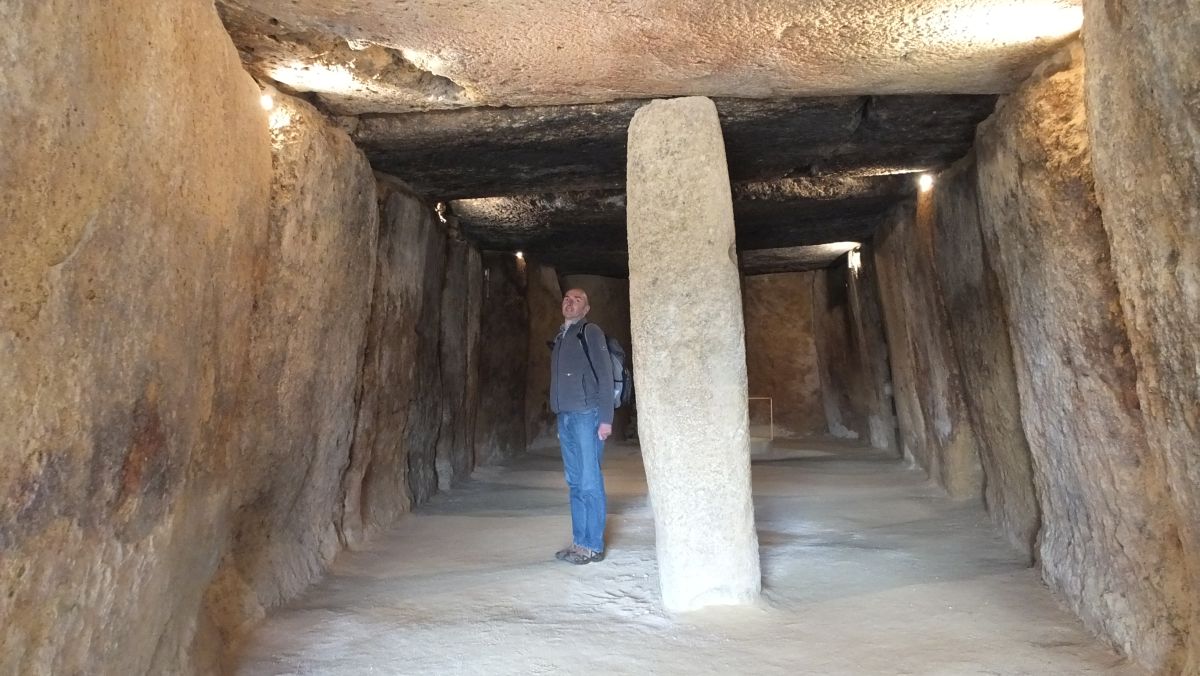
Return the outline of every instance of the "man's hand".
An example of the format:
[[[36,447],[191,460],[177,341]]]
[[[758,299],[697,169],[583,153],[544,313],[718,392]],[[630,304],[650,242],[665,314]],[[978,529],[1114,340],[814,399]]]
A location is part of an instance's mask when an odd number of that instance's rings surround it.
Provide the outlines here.
[[[612,425],[605,423],[600,423],[598,431],[598,436],[600,440],[604,441],[611,435],[612,431]]]

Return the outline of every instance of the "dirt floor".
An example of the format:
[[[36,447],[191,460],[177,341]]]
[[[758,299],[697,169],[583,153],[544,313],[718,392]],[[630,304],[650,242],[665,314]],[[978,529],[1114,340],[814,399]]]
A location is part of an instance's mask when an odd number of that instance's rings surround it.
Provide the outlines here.
[[[435,499],[363,551],[342,554],[328,577],[296,602],[275,612],[245,644],[238,674],[752,674],[1129,675],[1142,674],[1088,634],[996,534],[979,504],[950,501],[919,472],[873,450],[828,442],[777,442],[774,452],[754,463],[755,499],[765,593],[758,607],[710,610],[672,618],[658,608],[652,517],[637,447],[610,446],[605,462],[610,511],[608,560],[576,567],[553,559],[553,552],[569,540],[569,520],[560,463],[554,457],[530,456],[503,468],[481,468],[469,483]]]

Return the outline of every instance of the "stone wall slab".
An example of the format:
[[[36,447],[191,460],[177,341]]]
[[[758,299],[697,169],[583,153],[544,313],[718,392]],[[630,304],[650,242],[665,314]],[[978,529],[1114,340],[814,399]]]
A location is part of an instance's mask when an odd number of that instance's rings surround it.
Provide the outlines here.
[[[1138,376],[1110,248],[1093,185],[1091,151],[1084,100],[1083,52],[1077,43],[1040,67],[1025,85],[1001,102],[994,117],[980,127],[977,143],[981,224],[986,248],[992,255],[1009,319],[1023,424],[1032,454],[1042,512],[1039,557],[1045,579],[1089,625],[1139,661],[1163,673],[1175,673],[1189,606],[1178,516],[1166,482],[1163,454],[1147,437],[1138,390]]]
[[[781,437],[800,437],[826,434],[827,426],[821,400],[821,379],[818,367],[818,355],[814,340],[813,273],[800,272],[749,276],[742,278],[742,301],[745,326],[746,362],[749,395],[771,397],[774,409],[775,435]],[[763,401],[754,401],[750,403],[751,419],[756,435],[765,433],[768,412]]]
[[[231,466],[240,462],[242,411],[256,374],[246,366],[256,321],[253,303],[267,262],[271,153],[266,114],[258,105],[258,89],[245,73],[210,3],[190,0],[164,5],[124,0],[102,3],[48,2],[0,4],[0,257],[0,556],[0,673],[162,673],[187,671],[203,594],[230,536]]]
[[[964,385],[964,401],[979,442],[979,454],[985,477],[984,499],[990,515],[1011,544],[1033,561],[1040,518],[1030,453],[1021,420],[1020,405],[1010,340],[1009,319],[989,251],[985,248],[979,222],[978,178],[973,154],[938,177],[935,195],[934,272],[950,318],[948,328]]]
[[[1186,597],[1192,599],[1185,673],[1200,673],[1200,343],[1200,134],[1200,4],[1193,2],[1158,2],[1153,0],[1085,1],[1085,86],[1096,195],[1110,246],[1133,358],[1137,366],[1137,391],[1146,431],[1155,448],[1163,453],[1171,499],[1180,518],[1179,540],[1188,560],[1190,579]]]

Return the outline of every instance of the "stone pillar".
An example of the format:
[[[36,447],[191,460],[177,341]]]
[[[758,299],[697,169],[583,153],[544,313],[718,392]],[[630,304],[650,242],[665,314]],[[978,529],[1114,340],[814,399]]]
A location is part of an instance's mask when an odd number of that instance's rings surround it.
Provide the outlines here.
[[[628,134],[627,204],[632,342],[641,444],[655,521],[657,558],[664,605],[672,611],[751,602],[760,593],[761,581],[751,493],[744,328],[735,245],[731,195],[723,142],[715,106],[706,98],[694,97],[652,102],[636,112]]]

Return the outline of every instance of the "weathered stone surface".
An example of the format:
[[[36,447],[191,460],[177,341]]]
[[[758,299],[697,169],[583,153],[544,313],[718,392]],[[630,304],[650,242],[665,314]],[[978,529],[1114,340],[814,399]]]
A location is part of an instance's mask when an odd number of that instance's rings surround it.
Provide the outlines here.
[[[312,92],[322,107],[337,114],[358,114],[396,110],[431,110],[471,105],[471,101],[462,88],[413,64],[402,51],[374,44],[351,42],[329,33],[283,26],[278,20],[243,6],[237,2],[219,0],[216,4],[223,22],[237,46],[243,62],[259,81],[273,81],[292,93]]]
[[[774,410],[775,436],[782,437],[820,435],[826,433],[826,422],[821,406],[821,386],[813,334],[812,274],[786,273],[747,277],[742,280],[742,304],[745,327],[746,364],[749,396],[771,396]],[[766,421],[767,411],[759,408],[764,402],[754,402],[753,418],[756,436],[760,434],[759,425]]]
[[[268,247],[257,263],[261,281],[253,296],[255,310],[246,367],[253,375],[253,384],[241,405],[245,418],[237,442],[235,465],[229,480],[234,485],[231,546],[206,596],[207,614],[228,646],[267,610],[296,595],[323,572],[341,547],[337,530],[342,502],[341,472],[349,458],[357,411],[366,323],[370,308],[378,218],[372,172],[366,160],[344,133],[330,126],[310,104],[280,96],[270,114],[273,169]]]
[[[445,235],[431,210],[395,179],[378,175],[380,218],[372,307],[369,321],[358,419],[351,456],[343,478],[345,496],[342,529],[345,542],[356,545],[375,527],[386,526],[436,490],[435,453],[441,418],[440,404],[442,389],[439,364],[440,306],[446,243]]]
[[[474,427],[478,401],[478,368],[480,329],[479,322],[482,298],[482,269],[479,254],[471,245],[459,238],[456,223],[451,221],[451,234],[447,240],[445,276],[441,294],[440,370],[442,395],[441,400],[442,421],[438,436],[435,466],[439,490],[449,489],[453,483],[468,477],[475,466],[474,447]]]
[[[944,302],[951,320],[948,326],[964,386],[964,398],[979,444],[978,448],[985,479],[984,497],[989,513],[1010,542],[1033,561],[1040,518],[1029,448],[1021,422],[1020,405],[1010,340],[1009,321],[990,253],[985,249],[979,223],[976,164],[973,155],[939,177],[935,194],[934,268]]]
[[[859,243],[854,241],[823,244],[740,251],[739,262],[742,273],[746,275],[756,275],[778,273],[811,271],[828,267],[849,251],[857,247]]]
[[[255,321],[253,302],[267,257],[271,159],[267,120],[209,2],[174,2],[169,12],[143,2],[116,0],[101,5],[60,1],[0,4],[0,196],[0,456],[0,673],[165,673],[187,671],[203,595],[230,537],[231,464],[251,461],[240,455],[240,426],[256,374],[246,364]]]
[[[519,108],[489,108],[397,115],[371,115],[343,120],[376,168],[405,176],[417,190],[437,200],[538,193],[620,189],[624,184],[625,141],[624,132],[634,112],[645,101],[620,101],[602,104]],[[716,100],[726,142],[729,173],[734,182],[838,176],[873,176],[940,168],[961,157],[970,147],[975,126],[994,110],[994,96],[927,95],[897,96]]]
[[[525,380],[528,369],[529,320],[525,289],[525,270],[511,254],[486,253],[482,255],[484,292],[480,322],[481,340],[479,367],[479,398],[475,439],[476,457],[479,464],[494,463],[525,451],[527,447],[525,432]]]
[[[592,308],[587,316],[588,321],[598,324],[605,331],[606,335],[617,339],[625,351],[628,362],[632,367],[631,350],[629,287],[628,280],[590,275],[572,275],[564,278],[564,289],[581,288],[588,294],[589,302]],[[636,421],[635,402],[631,402],[629,405],[616,409],[614,415],[612,437],[614,441],[625,439],[636,433],[634,425]]]
[[[1192,601],[1188,649],[1181,673],[1200,673],[1200,434],[1200,225],[1200,47],[1194,37],[1200,33],[1200,5],[1194,2],[1161,3],[1136,0],[1103,3],[1087,1],[1085,87],[1096,191],[1110,246],[1137,375],[1138,396],[1146,430],[1154,448],[1163,452],[1170,494],[1179,516],[1181,543],[1190,565],[1190,587],[1185,593]]]
[[[639,433],[655,520],[657,557],[664,605],[671,610],[688,610],[708,605],[750,602],[758,595],[761,583],[751,495],[743,318],[734,240],[733,212],[716,107],[706,98],[687,98],[649,103],[636,114],[629,128],[628,176],[631,322],[635,371],[639,374]]]
[[[848,272],[848,289],[851,329],[858,353],[858,361],[863,369],[866,399],[863,405],[867,418],[867,424],[870,444],[875,448],[898,451],[897,426],[892,392],[893,388],[879,289],[872,245],[865,242],[860,249],[847,253],[845,262]]]
[[[551,373],[551,351],[546,342],[553,339],[564,320],[561,308],[561,303],[565,289],[561,289],[558,275],[554,268],[540,263],[535,259],[527,259],[527,271],[526,304],[529,320],[527,332],[528,338],[528,371],[525,377],[525,436],[528,448],[549,447],[558,445],[556,421],[556,414],[551,411],[549,403],[549,392]]]
[[[848,274],[846,266],[836,265],[812,274],[811,304],[812,328],[818,366],[820,399],[828,432],[835,437],[858,439],[867,437],[869,433],[866,407],[868,399],[866,372],[859,362],[859,351],[852,332]]]
[[[745,253],[741,265],[747,274],[799,271],[823,265],[852,248],[856,243],[869,238],[887,208],[913,193],[915,181],[912,175],[802,178],[734,184],[733,201],[739,249]],[[455,200],[450,203],[453,211],[462,219],[466,233],[483,248],[530,252],[571,274],[626,275],[625,195],[616,189]]]
[[[524,106],[698,95],[756,98],[793,95],[824,96],[847,94],[940,92],[993,93],[1009,91],[1082,22],[1077,1],[1041,0],[1002,5],[986,0],[961,0],[933,5],[919,0],[821,1],[801,5],[785,0],[739,0],[718,5],[641,4],[549,0],[487,5],[487,11],[465,11],[460,3],[443,0],[363,0],[352,4],[325,0],[243,0],[244,4],[290,25],[325,32],[360,45],[373,44],[399,51],[411,63],[462,88],[473,104],[496,106]],[[331,79],[320,91],[341,95],[358,92],[363,86],[351,74]]]
[[[932,200],[927,192],[915,202],[896,207],[875,237],[875,256],[883,302],[903,451],[953,496],[966,498],[979,495],[982,488],[982,473],[977,452],[977,442],[966,408],[961,377],[947,328],[949,320],[937,290],[932,267]]]
[[[1138,660],[1164,673],[1175,673],[1189,611],[1179,515],[1169,495],[1162,452],[1147,439],[1137,393],[1137,376],[1107,239],[1094,193],[1084,100],[1082,54],[1077,45],[1040,67],[1030,81],[999,106],[996,116],[981,127],[977,145],[981,223],[987,251],[991,252],[1008,312],[1025,431],[1033,457],[1042,513],[1039,556],[1046,581],[1063,595],[1088,626],[1106,636]]]

